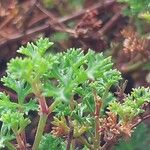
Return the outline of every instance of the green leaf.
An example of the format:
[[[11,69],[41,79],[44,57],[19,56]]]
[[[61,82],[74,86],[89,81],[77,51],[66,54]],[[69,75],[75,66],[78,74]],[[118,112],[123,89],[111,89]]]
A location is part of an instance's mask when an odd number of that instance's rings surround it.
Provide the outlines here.
[[[47,38],[41,38],[34,43],[36,44],[32,43],[28,43],[27,46],[28,47],[24,47],[22,46],[17,52],[33,58],[39,56],[43,56],[48,48],[53,45],[53,42],[49,42],[49,39]]]
[[[30,101],[29,102],[24,104],[23,106],[23,110],[25,114],[28,114],[30,110],[31,111],[38,111],[39,110],[39,106],[38,105],[34,99],[30,99]]]
[[[1,80],[3,83],[4,81],[4,85],[14,90],[17,94],[18,98],[18,101],[21,105],[24,101],[26,96],[31,93],[31,86],[24,80],[19,79],[21,80],[15,80],[12,75],[8,73],[8,75],[3,77]]]
[[[116,101],[110,102],[110,103],[109,107],[110,111],[114,112],[114,113],[119,115],[120,119],[122,119],[124,122],[132,120],[133,118],[143,112],[142,106],[145,104],[143,103],[150,102],[150,88],[148,87],[149,88],[139,87],[141,88],[133,89],[133,90],[130,95],[129,95],[125,98],[123,103],[121,105],[120,103]]]
[[[54,150],[58,149],[61,150],[65,150],[66,148],[66,146],[64,142],[59,138],[55,137],[50,134],[45,134],[42,138],[41,143],[40,141],[39,149],[37,150]]]
[[[28,118],[24,118],[24,114],[19,112],[14,112],[8,111],[5,113],[3,113],[0,119],[0,121],[1,121],[7,126],[9,127],[7,128],[11,128],[14,132],[21,132],[29,123],[30,125],[30,120]]]
[[[15,109],[19,107],[19,105],[18,104],[10,101],[9,96],[5,95],[4,93],[0,92],[0,117],[2,113],[5,113],[10,110],[17,110]]]

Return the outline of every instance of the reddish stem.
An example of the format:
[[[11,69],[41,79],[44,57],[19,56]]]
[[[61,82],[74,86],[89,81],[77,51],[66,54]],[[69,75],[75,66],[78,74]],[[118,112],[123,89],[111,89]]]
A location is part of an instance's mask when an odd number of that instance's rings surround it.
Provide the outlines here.
[[[49,109],[44,96],[38,96],[40,108],[40,111],[44,114],[49,114]]]
[[[100,124],[99,120],[100,114],[100,110],[102,106],[102,102],[100,98],[96,93],[95,91],[93,92],[95,104],[95,134],[94,145],[94,149],[96,150],[100,149],[99,150],[101,149],[100,144],[100,137],[99,130]]]
[[[20,135],[21,134],[16,134],[16,139],[19,146],[19,149],[22,150],[26,150],[26,147]]]

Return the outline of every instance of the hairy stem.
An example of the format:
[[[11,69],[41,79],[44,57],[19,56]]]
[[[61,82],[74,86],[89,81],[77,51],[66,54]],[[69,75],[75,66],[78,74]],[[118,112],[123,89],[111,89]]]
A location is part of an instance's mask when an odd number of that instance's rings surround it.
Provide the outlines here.
[[[36,134],[32,149],[33,150],[37,150],[38,148],[43,134],[45,125],[47,120],[48,115],[44,113],[41,113],[39,123],[38,125]]]

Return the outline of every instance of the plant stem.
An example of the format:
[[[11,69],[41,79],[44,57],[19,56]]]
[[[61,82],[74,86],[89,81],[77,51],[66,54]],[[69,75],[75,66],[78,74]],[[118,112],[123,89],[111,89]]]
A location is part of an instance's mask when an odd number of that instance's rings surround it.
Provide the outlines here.
[[[36,134],[32,149],[33,150],[37,150],[41,140],[43,133],[44,129],[47,119],[48,115],[44,113],[41,113],[39,123],[38,125]]]
[[[71,145],[72,143],[72,150],[75,150],[75,139],[73,139]]]
[[[12,128],[12,130],[14,133],[16,137],[16,140],[18,144],[20,150],[26,150],[26,146],[24,142],[21,137],[21,134],[18,133],[16,129],[17,128]]]
[[[54,109],[54,108],[61,102],[56,100],[49,106],[48,111],[49,109],[48,113],[49,111],[49,115]]]
[[[99,116],[95,116],[95,131],[94,144],[94,150],[100,150],[101,149],[100,146],[100,140],[99,127],[100,125],[99,120]]]
[[[102,102],[100,97],[97,95],[96,91],[93,92],[95,104],[95,130],[94,145],[94,150],[101,150],[100,141],[100,136],[99,131],[100,123],[99,119],[100,115],[100,110],[102,106]]]
[[[16,136],[17,144],[18,142],[19,148],[21,150],[26,150],[26,147],[20,135],[21,134],[19,134],[16,132],[14,132]]]
[[[37,78],[33,84],[32,83],[33,90],[34,88],[34,93],[38,99],[39,104],[40,108],[39,115],[40,115],[40,119],[39,120],[37,129],[34,142],[32,148],[32,150],[38,150],[39,145],[43,134],[46,123],[49,113],[49,109],[47,104],[46,101],[45,97],[42,94],[42,85],[39,79]]]
[[[25,130],[23,130],[23,131],[20,135],[20,136],[24,143],[25,147],[25,149],[27,144],[26,139]]]
[[[105,99],[106,99],[111,86],[112,85],[107,85],[107,86],[103,95],[102,100],[105,101]]]
[[[15,146],[11,143],[7,141],[6,140],[5,144],[8,149],[9,150],[17,150]]]
[[[22,92],[18,93],[20,92],[17,93],[18,97],[18,104],[21,106],[23,106],[23,105],[25,98],[25,97]],[[25,146],[25,150],[26,148],[26,144],[27,146],[26,140],[26,136],[24,128],[23,131],[20,132],[20,136]],[[20,107],[19,110],[22,114],[23,113],[23,109]],[[18,131],[18,133],[19,133],[19,132]]]
[[[95,150],[92,146],[92,145],[87,142],[86,139],[81,136],[77,139],[79,139],[79,143],[80,142],[84,145],[90,150]]]
[[[71,146],[71,144],[73,137],[74,128],[71,126],[70,125],[70,129],[67,140],[67,145],[66,150],[70,150]]]

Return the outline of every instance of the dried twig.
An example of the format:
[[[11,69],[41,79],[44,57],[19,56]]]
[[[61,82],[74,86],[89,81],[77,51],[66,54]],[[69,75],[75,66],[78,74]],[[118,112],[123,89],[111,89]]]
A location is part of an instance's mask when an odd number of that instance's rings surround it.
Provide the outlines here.
[[[23,33],[14,34],[14,35],[8,37],[8,40],[5,40],[5,39],[1,41],[0,42],[0,48],[8,44],[9,43],[14,42],[14,41],[23,39],[25,37],[31,36],[31,35],[46,31],[50,28],[50,25],[49,24],[45,24],[40,26],[27,30],[25,34]]]
[[[120,12],[116,14],[104,25],[104,27],[103,28],[98,31],[100,32],[98,32],[100,37],[110,30],[116,23],[121,17],[121,12]]]
[[[110,140],[109,140],[103,145],[102,150],[112,150],[115,144],[117,144],[118,140],[123,136],[121,134],[115,137]],[[131,128],[133,129],[134,128],[140,124],[140,123],[149,118],[150,118],[150,114],[147,114],[147,115],[139,119],[133,124]]]
[[[65,28],[65,26],[62,21],[61,23],[58,19],[58,18],[55,17],[51,12],[46,9],[39,3],[37,3],[36,6],[37,8],[47,16],[48,16],[51,22],[51,24],[55,25],[56,26],[57,25],[62,28]]]
[[[32,6],[30,7],[28,12],[26,12],[25,17],[24,16],[22,26],[23,32],[25,32],[27,30],[28,26],[29,23],[32,17],[32,14],[35,7],[38,1],[39,0],[32,0]]]
[[[102,3],[103,2],[100,2],[95,4],[89,8],[87,9],[82,10],[79,12],[72,14],[72,15],[60,18],[59,21],[62,22],[66,23],[67,22],[78,18],[84,15],[87,11],[87,10],[92,11],[97,9],[102,10],[110,6],[116,2],[116,0],[108,0]]]
[[[6,39],[8,40],[4,39],[1,41],[0,42],[0,48],[8,44],[9,43],[19,40],[23,39],[24,37],[31,36],[31,35],[47,31],[49,28],[50,30],[50,25],[46,24],[39,26],[32,29],[27,30],[25,34],[23,33],[19,33],[8,37],[10,38]],[[103,3],[98,3],[93,6],[92,5],[89,9],[88,7],[88,10],[100,9],[103,9],[108,7],[112,5],[114,3],[115,3],[116,0],[111,0],[107,1]],[[64,18],[59,18],[58,21],[60,23],[64,23],[71,20],[81,16],[85,14],[83,13],[86,13],[87,10],[83,10],[81,11],[76,13],[70,16],[68,16]],[[66,30],[69,32],[71,31]]]
[[[150,118],[150,114],[148,114],[143,117],[137,120],[137,122],[132,125],[132,129],[139,125],[141,123],[149,118]]]
[[[67,29],[65,25],[64,26],[63,22],[60,22],[58,18],[54,16],[51,12],[46,9],[39,3],[37,3],[36,6],[39,10],[43,12],[50,20],[49,23],[51,28],[56,31],[62,32],[66,32],[71,34],[75,34],[75,31],[71,30],[72,29]]]

